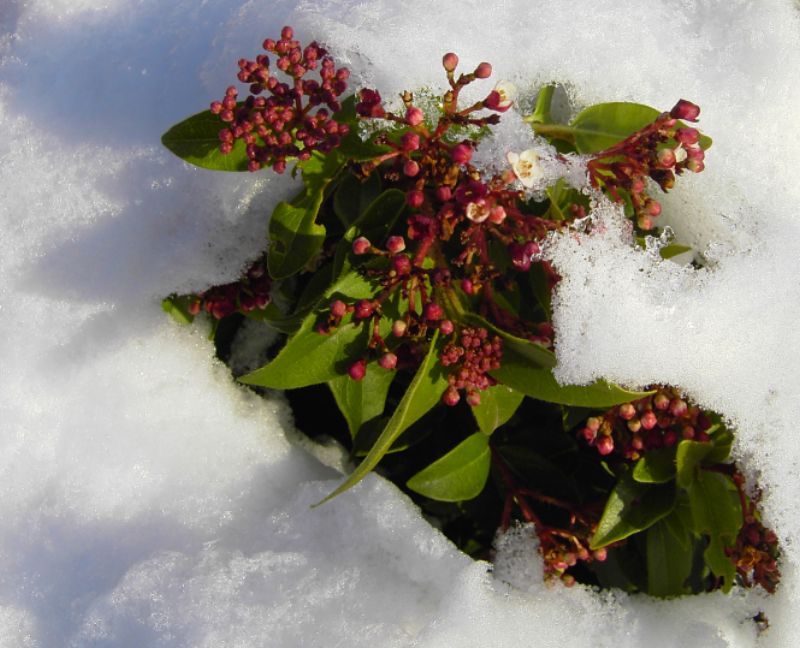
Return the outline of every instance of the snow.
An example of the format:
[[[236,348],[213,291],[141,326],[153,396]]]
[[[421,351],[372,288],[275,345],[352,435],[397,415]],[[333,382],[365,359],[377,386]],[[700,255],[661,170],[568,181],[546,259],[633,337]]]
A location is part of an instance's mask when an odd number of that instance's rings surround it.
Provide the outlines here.
[[[800,451],[793,435],[798,389],[798,284],[796,276],[799,133],[792,112],[800,102],[800,23],[791,0],[638,1],[625,7],[611,0],[538,0],[407,2],[190,0],[10,0],[0,8],[0,471],[0,646],[501,646],[740,647],[793,645],[798,639],[797,467]],[[767,516],[785,542],[784,585],[772,601],[741,593],[664,601],[515,581],[516,589],[455,550],[394,487],[375,477],[321,508],[309,508],[337,483],[338,475],[298,447],[287,406],[279,394],[262,401],[234,384],[215,360],[204,330],[176,328],[158,308],[161,296],[231,279],[264,246],[264,212],[293,189],[288,177],[215,174],[187,167],[160,148],[159,136],[174,122],[205,107],[232,79],[237,58],[255,55],[263,38],[293,23],[302,37],[322,40],[355,71],[354,78],[392,97],[405,88],[442,86],[439,58],[455,50],[466,67],[491,60],[497,80],[511,79],[525,96],[551,80],[568,84],[567,112],[596,101],[633,100],[667,109],[681,96],[702,105],[701,126],[715,139],[703,175],[683,179],[664,205],[679,240],[695,244],[714,261],[709,270],[693,271],[630,251],[612,209],[598,210],[606,231],[554,241],[550,253],[566,277],[557,306],[559,376],[581,382],[601,375],[624,383],[671,382],[738,423],[738,453],[765,487]],[[538,571],[518,566],[531,542],[523,537],[502,550],[500,576]],[[773,626],[760,639],[748,617],[764,608]]]

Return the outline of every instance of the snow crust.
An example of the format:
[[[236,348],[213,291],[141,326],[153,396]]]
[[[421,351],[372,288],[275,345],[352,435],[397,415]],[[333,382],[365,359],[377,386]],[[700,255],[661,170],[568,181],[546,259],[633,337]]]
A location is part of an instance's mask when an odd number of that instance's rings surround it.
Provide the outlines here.
[[[790,0],[568,1],[318,1],[11,0],[0,5],[0,494],[0,647],[111,646],[455,646],[784,647],[799,640],[797,464],[800,453],[794,432],[798,400],[798,282],[796,277],[799,134],[792,111],[800,102],[800,23]],[[708,270],[694,271],[630,249],[613,209],[600,209],[592,236],[576,233],[553,242],[549,252],[565,278],[556,308],[560,378],[584,382],[600,375],[627,384],[670,382],[737,423],[738,451],[766,489],[765,508],[786,549],[784,586],[773,600],[738,593],[665,601],[516,582],[516,589],[459,553],[390,485],[375,477],[318,510],[308,508],[337,484],[337,474],[297,447],[287,406],[278,394],[263,402],[232,383],[201,330],[178,329],[158,309],[161,296],[231,279],[263,247],[265,211],[293,190],[290,178],[210,173],[187,167],[160,148],[159,137],[171,124],[207,106],[232,80],[237,58],[256,54],[261,41],[288,22],[330,46],[355,72],[354,79],[391,97],[407,88],[442,86],[440,55],[453,49],[467,68],[485,59],[529,96],[543,82],[566,82],[565,113],[596,101],[632,100],[667,109],[683,96],[703,106],[701,126],[715,139],[703,175],[681,179],[664,208],[679,240],[694,245],[714,261]],[[531,542],[522,537],[501,547],[500,576],[522,573]],[[772,627],[759,638],[749,617],[765,609]]]

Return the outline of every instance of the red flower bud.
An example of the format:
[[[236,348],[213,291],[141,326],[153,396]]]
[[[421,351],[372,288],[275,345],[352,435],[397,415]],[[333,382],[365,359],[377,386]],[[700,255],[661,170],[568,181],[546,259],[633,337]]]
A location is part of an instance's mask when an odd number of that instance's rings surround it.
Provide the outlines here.
[[[406,112],[405,119],[406,123],[413,127],[419,125],[424,119],[424,114],[422,110],[413,106],[408,108]]]
[[[443,393],[442,400],[447,406],[455,406],[460,400],[460,396],[458,390],[451,386]]]
[[[357,255],[362,255],[368,252],[371,246],[370,241],[366,238],[362,236],[357,238],[353,241],[352,248],[353,253]]]
[[[330,311],[333,316],[337,318],[341,318],[346,314],[347,310],[346,304],[340,300],[336,300],[330,304]]]
[[[378,360],[378,364],[385,369],[394,369],[397,364],[397,356],[393,353],[387,352]]]
[[[700,112],[700,107],[682,98],[670,111],[670,116],[677,119],[692,121],[696,121]]]
[[[348,374],[350,378],[356,381],[362,380],[366,373],[366,362],[364,359],[360,359],[353,364],[348,368]]]
[[[419,149],[420,145],[420,138],[418,134],[412,132],[408,132],[403,135],[401,139],[401,144],[403,151],[408,152],[414,151]]]
[[[456,68],[459,61],[458,57],[455,53],[449,52],[444,55],[442,61],[443,66],[447,72],[453,72]]]
[[[435,302],[431,302],[426,305],[424,311],[424,315],[426,320],[436,321],[440,320],[444,316],[444,312],[441,306]]]
[[[479,79],[485,79],[492,75],[492,65],[486,62],[481,62],[476,68],[474,72],[475,77]]]
[[[681,128],[676,131],[675,138],[678,142],[689,147],[695,144],[699,141],[699,132],[694,128]]]
[[[452,334],[454,329],[454,325],[452,321],[447,319],[441,321],[439,325],[439,329],[442,334],[446,336]]]
[[[403,251],[406,247],[405,242],[402,236],[391,236],[387,241],[386,247],[389,252],[393,254],[396,254]]]
[[[614,448],[614,442],[612,436],[602,436],[597,442],[596,446],[598,451],[601,455],[605,456],[613,452]]]
[[[392,334],[396,337],[402,337],[405,333],[407,329],[407,325],[405,321],[401,320],[395,320],[392,325]]]
[[[424,202],[424,192],[417,190],[411,190],[406,195],[406,199],[409,206],[415,209],[421,207]]]
[[[403,170],[404,174],[409,177],[413,177],[417,176],[420,170],[419,164],[413,160],[407,160],[404,165]]]
[[[392,265],[393,269],[398,275],[403,276],[408,275],[411,271],[412,265],[410,259],[405,255],[397,255],[392,258]]]
[[[467,143],[462,143],[457,145],[453,148],[451,153],[453,161],[457,164],[466,164],[472,159],[472,149]]]

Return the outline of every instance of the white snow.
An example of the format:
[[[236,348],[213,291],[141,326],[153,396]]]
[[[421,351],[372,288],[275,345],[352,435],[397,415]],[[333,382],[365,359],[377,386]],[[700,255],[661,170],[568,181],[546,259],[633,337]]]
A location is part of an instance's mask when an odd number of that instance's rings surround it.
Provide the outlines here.
[[[798,225],[800,135],[793,112],[800,103],[800,21],[792,0],[643,0],[621,4],[612,0],[304,1],[6,0],[0,7],[0,479],[0,646],[368,646],[783,647],[798,643],[799,625],[797,471],[800,449],[794,437],[798,395]],[[158,308],[161,296],[230,279],[263,247],[266,212],[293,189],[288,177],[215,174],[187,167],[160,148],[159,137],[171,124],[207,106],[233,80],[236,59],[255,55],[261,42],[290,22],[304,39],[324,40],[361,80],[390,97],[407,88],[442,86],[440,55],[455,50],[466,68],[490,60],[496,73],[477,96],[501,79],[512,79],[524,96],[550,80],[567,83],[572,110],[596,101],[632,100],[667,109],[681,96],[702,105],[701,126],[715,139],[703,175],[682,179],[664,207],[679,240],[697,245],[717,261],[699,273],[630,251],[610,209],[604,234],[563,239],[550,250],[566,278],[557,303],[559,376],[581,382],[601,375],[624,383],[671,382],[738,423],[738,451],[765,487],[767,516],[785,542],[784,585],[772,601],[738,593],[662,602],[582,589],[513,588],[455,550],[392,486],[375,477],[319,509],[308,508],[337,483],[337,474],[295,446],[288,408],[279,396],[261,401],[233,384],[215,360],[202,327],[192,331],[174,326]],[[747,617],[765,609],[773,627],[759,639]],[[511,543],[509,566],[522,551]]]

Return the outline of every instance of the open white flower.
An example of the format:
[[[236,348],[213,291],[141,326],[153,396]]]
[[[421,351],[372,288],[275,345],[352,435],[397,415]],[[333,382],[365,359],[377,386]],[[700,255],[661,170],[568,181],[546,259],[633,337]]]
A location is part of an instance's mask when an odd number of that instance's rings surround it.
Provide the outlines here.
[[[541,164],[539,154],[533,149],[528,149],[520,153],[510,152],[506,156],[516,176],[526,188],[530,188],[544,177],[544,170]]]
[[[466,208],[466,215],[469,220],[478,223],[485,221],[489,216],[491,211],[489,207],[483,199],[480,199],[469,203]]]
[[[518,93],[517,87],[512,83],[508,81],[499,81],[494,89],[500,96],[500,100],[497,106],[502,109],[506,109],[511,106]]]

